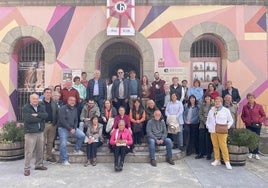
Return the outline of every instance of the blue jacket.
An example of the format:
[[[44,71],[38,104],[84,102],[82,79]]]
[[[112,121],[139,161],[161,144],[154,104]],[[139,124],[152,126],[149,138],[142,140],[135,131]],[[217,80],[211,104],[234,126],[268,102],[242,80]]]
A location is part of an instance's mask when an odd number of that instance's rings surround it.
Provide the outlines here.
[[[199,122],[199,108],[200,107],[196,106],[192,109],[192,116],[190,122],[190,124],[198,124]],[[183,115],[184,123],[187,119],[187,117],[189,110],[188,104],[185,104]]]
[[[98,81],[99,91],[99,97],[104,100],[105,99],[107,98],[107,89],[106,85],[105,80],[100,78]],[[93,94],[95,81],[94,79],[90,79],[88,82],[87,91],[87,97],[88,101],[89,99],[93,99]]]

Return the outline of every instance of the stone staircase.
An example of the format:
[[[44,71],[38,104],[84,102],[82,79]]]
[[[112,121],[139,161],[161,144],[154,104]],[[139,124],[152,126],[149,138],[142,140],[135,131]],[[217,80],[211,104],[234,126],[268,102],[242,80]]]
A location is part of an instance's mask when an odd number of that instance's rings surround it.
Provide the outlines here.
[[[149,155],[149,151],[147,143],[143,143],[140,145],[136,145],[135,148],[135,153],[128,153],[126,157],[125,161],[129,163],[148,163],[150,162]],[[98,163],[113,163],[114,160],[113,153],[110,153],[107,142],[100,147],[98,149],[97,155],[97,159]],[[71,153],[74,151],[75,139],[70,138],[69,141],[70,143],[67,144],[67,150],[69,158],[69,162],[72,163],[85,163],[87,159],[86,154],[80,155]],[[156,146],[156,152],[155,154],[157,163],[158,162],[165,162],[166,160],[166,147],[164,146]],[[176,160],[182,159],[185,155],[186,154],[177,149],[172,149],[173,155],[173,159]],[[53,154],[56,160],[59,161],[60,157],[58,156],[60,155],[59,150],[59,140],[55,140],[55,151]],[[86,150],[86,144],[83,144],[83,145],[81,150],[85,152]]]

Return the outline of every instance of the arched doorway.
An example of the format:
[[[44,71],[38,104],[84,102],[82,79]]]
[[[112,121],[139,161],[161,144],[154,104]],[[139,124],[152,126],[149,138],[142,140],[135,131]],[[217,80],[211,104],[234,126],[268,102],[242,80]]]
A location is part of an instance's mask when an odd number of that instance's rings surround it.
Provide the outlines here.
[[[139,50],[135,47],[129,43],[120,41],[121,42],[116,42],[112,43],[105,48],[104,49],[101,54],[99,65],[99,69],[101,70],[102,76],[106,78],[110,78],[114,75],[116,75],[117,69],[121,68],[125,71],[125,76],[128,77],[128,75],[129,71],[133,70],[135,71],[138,78],[140,78],[143,72],[142,71],[143,63]]]

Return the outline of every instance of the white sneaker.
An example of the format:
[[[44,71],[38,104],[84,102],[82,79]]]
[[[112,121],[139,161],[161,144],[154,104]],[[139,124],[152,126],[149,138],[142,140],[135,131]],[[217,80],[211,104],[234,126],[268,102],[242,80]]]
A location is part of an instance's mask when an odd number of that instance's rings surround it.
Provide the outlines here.
[[[231,167],[230,162],[225,162],[226,167],[229,171],[230,170],[232,169],[232,165]]]
[[[250,159],[252,159],[253,155],[251,152],[248,157]]]
[[[256,160],[260,160],[260,158],[258,154],[256,154],[255,157]]]
[[[67,161],[66,161],[61,164],[65,166],[70,166],[71,164]]]
[[[216,160],[210,164],[213,166],[220,166],[221,164],[221,162],[217,160]]]

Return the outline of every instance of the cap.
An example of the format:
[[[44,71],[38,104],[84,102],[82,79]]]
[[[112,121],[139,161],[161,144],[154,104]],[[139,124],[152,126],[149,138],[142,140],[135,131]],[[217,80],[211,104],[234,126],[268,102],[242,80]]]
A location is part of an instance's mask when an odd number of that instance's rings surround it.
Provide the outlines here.
[[[212,78],[212,83],[214,80],[218,80],[220,83],[220,80],[218,76],[216,76]]]

